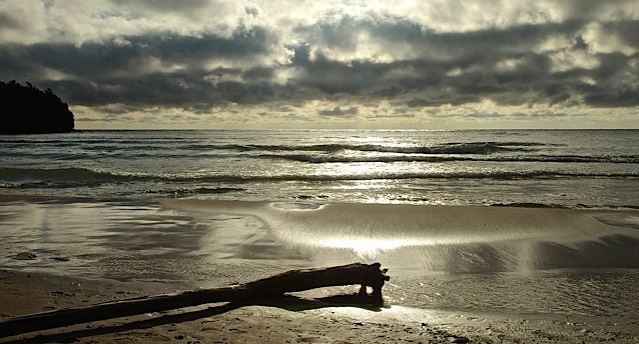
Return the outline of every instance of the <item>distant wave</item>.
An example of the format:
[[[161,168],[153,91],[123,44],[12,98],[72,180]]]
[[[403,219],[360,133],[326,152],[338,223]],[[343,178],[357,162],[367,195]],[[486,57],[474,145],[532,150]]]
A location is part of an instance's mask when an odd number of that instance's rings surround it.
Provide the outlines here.
[[[324,163],[361,163],[368,162],[372,163],[377,162],[385,163],[400,162],[442,162],[451,161],[472,160],[474,159],[463,157],[452,157],[432,155],[393,155],[371,156],[353,156],[331,155],[305,154],[282,154],[278,155],[272,154],[264,154],[259,156],[260,158],[292,161],[317,164]]]
[[[502,151],[525,151],[529,149],[523,147],[540,145],[533,143],[519,143],[477,142],[469,143],[454,143],[432,146],[389,146],[364,144],[360,145],[356,144],[328,144],[306,145],[211,145],[207,148],[200,145],[185,148],[210,149],[224,149],[242,151],[266,151],[270,152],[303,151],[308,151],[332,153],[343,151],[377,152],[386,153],[421,154],[489,154]]]
[[[639,163],[639,155],[633,154],[567,155],[542,153],[539,148],[553,145],[536,142],[471,142],[463,143],[453,142],[441,144],[418,146],[390,146],[375,144],[302,144],[298,145],[248,144],[227,144],[200,142],[189,140],[177,144],[173,141],[159,141],[143,142],[132,140],[117,141],[101,140],[80,143],[45,140],[36,144],[55,144],[56,150],[47,149],[40,151],[33,149],[34,142],[17,140],[18,141],[0,140],[3,146],[2,155],[8,158],[39,158],[53,160],[81,161],[94,159],[98,156],[119,159],[155,158],[188,159],[209,158],[214,159],[232,157],[281,160],[309,163],[331,163],[376,162],[386,163],[401,162],[438,162],[461,161],[516,162],[599,163]],[[69,149],[63,148],[77,146]]]
[[[235,199],[314,199],[335,202],[382,202],[442,204],[499,204],[518,207],[552,206],[611,208],[626,205],[636,206],[636,187],[639,182],[639,153],[634,144],[637,131],[429,131],[331,130],[309,131],[289,130],[231,131],[87,131],[60,135],[0,136],[0,193],[11,194],[106,197],[180,197]]]
[[[170,194],[178,196],[199,195],[220,194],[247,191],[243,188],[219,187],[197,187],[191,189],[185,188],[173,190],[148,191],[145,193]]]
[[[319,174],[315,175],[287,174],[271,175],[247,174],[212,174],[206,173],[184,174],[125,172],[98,170],[83,168],[40,169],[6,168],[0,168],[0,178],[10,182],[37,183],[56,182],[68,183],[72,185],[84,185],[140,181],[189,182],[218,182],[237,183],[257,181],[317,181],[407,179],[527,179],[541,178],[574,177],[639,178],[639,172],[620,173],[610,172],[601,173],[593,172],[528,171],[524,172],[510,171],[495,171],[479,172],[475,171],[461,172],[424,172],[420,173],[408,172],[347,174],[331,175]]]
[[[639,163],[639,156],[578,156],[574,155],[568,156],[539,155],[521,156],[481,157],[473,157],[465,155],[392,155],[366,156],[328,155],[312,154],[263,154],[258,157],[269,159],[277,159],[309,163],[333,163],[376,162],[388,163],[395,162],[438,162],[461,161],[480,161],[503,162],[548,162],[571,163]]]
[[[264,152],[307,151],[333,153],[343,151],[381,152],[388,153],[421,154],[488,154],[505,151],[527,151],[542,144],[536,143],[502,142],[485,142],[451,143],[429,146],[393,146],[366,144],[319,144],[283,145],[261,144],[226,144],[185,142],[178,144],[172,141],[166,142],[113,141],[69,142],[48,140],[35,142],[25,140],[7,141],[0,140],[3,146],[11,148],[28,148],[36,144],[54,145],[60,147],[83,146],[86,150],[99,151],[118,149],[129,151],[137,149],[135,148],[146,149],[152,148],[179,149],[194,151],[220,151],[227,150],[245,152],[251,151]]]
[[[430,162],[437,163],[461,161],[507,162],[573,163],[602,163],[625,164],[639,164],[639,156],[635,155],[593,156],[565,155],[512,155],[504,156],[461,154],[426,154],[391,152],[372,155],[338,154],[338,153],[329,154],[322,152],[257,152],[242,158],[289,161],[313,164],[334,163],[383,163],[406,162]],[[216,151],[204,151],[192,152],[179,150],[175,151],[160,150],[156,152],[145,150],[138,152],[127,152],[121,151],[101,152],[100,156],[112,159],[181,159],[185,157],[189,159],[215,159],[238,158],[230,153],[224,153]],[[55,153],[47,152],[40,153],[27,151],[12,151],[2,155],[6,158],[36,157],[46,159],[61,161],[84,161],[94,159],[96,154],[91,152],[70,154],[62,152]]]

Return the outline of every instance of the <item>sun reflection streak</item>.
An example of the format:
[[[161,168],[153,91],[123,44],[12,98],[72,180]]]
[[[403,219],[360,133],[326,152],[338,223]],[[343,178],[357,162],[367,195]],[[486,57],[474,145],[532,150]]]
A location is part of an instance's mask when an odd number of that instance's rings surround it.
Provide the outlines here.
[[[360,238],[327,238],[318,240],[315,244],[321,247],[341,249],[350,249],[360,257],[363,258],[374,258],[384,252],[396,250],[402,247],[423,245],[434,244],[432,243],[427,243],[421,240],[407,239],[394,239],[388,238],[382,239]]]

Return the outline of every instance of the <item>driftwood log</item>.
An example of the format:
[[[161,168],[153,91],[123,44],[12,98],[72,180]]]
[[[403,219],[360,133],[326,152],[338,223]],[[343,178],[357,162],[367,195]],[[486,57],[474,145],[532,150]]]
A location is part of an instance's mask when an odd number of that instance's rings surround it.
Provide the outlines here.
[[[391,278],[386,275],[387,269],[380,270],[380,263],[369,264],[356,263],[347,265],[324,268],[293,270],[263,279],[243,284],[219,288],[190,291],[179,293],[122,300],[89,306],[58,310],[23,316],[0,322],[0,338],[26,333],[90,322],[196,306],[209,303],[226,302],[248,304],[252,301],[272,298],[291,292],[296,292],[325,287],[361,284],[359,294],[367,297],[361,299],[369,303],[380,305],[383,303],[381,290],[385,282]],[[372,294],[367,294],[367,287],[372,287]]]

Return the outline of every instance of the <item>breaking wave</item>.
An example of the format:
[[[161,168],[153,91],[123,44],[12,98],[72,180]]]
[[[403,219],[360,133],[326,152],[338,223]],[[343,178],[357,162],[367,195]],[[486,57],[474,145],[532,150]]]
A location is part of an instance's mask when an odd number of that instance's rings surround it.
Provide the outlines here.
[[[639,163],[639,156],[555,156],[549,155],[529,156],[497,157],[476,157],[464,155],[417,155],[417,154],[405,155],[354,156],[334,155],[303,154],[266,154],[259,157],[267,159],[278,159],[309,163],[342,163],[365,162],[379,162],[383,163],[400,162],[434,162],[467,161],[514,162],[546,162],[569,163]]]
[[[639,178],[639,172],[594,172],[532,171],[490,171],[482,172],[478,171],[432,172],[379,172],[335,175],[331,174],[280,174],[270,175],[255,173],[230,174],[196,173],[173,174],[167,173],[153,173],[147,172],[143,173],[95,170],[84,168],[40,169],[0,168],[0,178],[13,183],[20,182],[25,185],[32,183],[68,183],[70,187],[77,185],[118,183],[148,181],[153,182],[233,182],[237,183],[263,181],[329,181],[352,180],[383,180],[420,179],[494,179],[498,180],[521,179],[535,179],[571,177]]]
[[[93,131],[62,135],[10,136],[0,137],[0,192],[11,194],[135,197],[139,195],[250,199],[328,198],[341,201],[461,204],[535,203],[573,207],[577,204],[611,206],[636,205],[634,189],[639,179],[639,154],[635,147],[636,131],[458,131],[452,132],[408,131],[232,131]]]

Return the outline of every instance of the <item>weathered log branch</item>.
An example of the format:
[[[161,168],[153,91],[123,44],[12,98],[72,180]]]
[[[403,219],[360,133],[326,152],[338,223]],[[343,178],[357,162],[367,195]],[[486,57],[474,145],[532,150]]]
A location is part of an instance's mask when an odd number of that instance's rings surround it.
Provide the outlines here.
[[[201,305],[209,303],[224,302],[238,302],[249,305],[251,301],[273,298],[291,292],[296,292],[325,287],[361,284],[359,294],[367,297],[362,300],[381,305],[383,301],[381,290],[385,282],[391,278],[386,275],[387,269],[380,270],[380,263],[369,264],[355,263],[347,265],[313,269],[293,270],[267,278],[235,286],[182,292],[178,294],[171,294],[122,300],[83,307],[65,309],[17,317],[0,323],[0,338],[25,333],[103,320],[148,313],[164,311]],[[372,294],[367,295],[367,286],[372,288]]]

